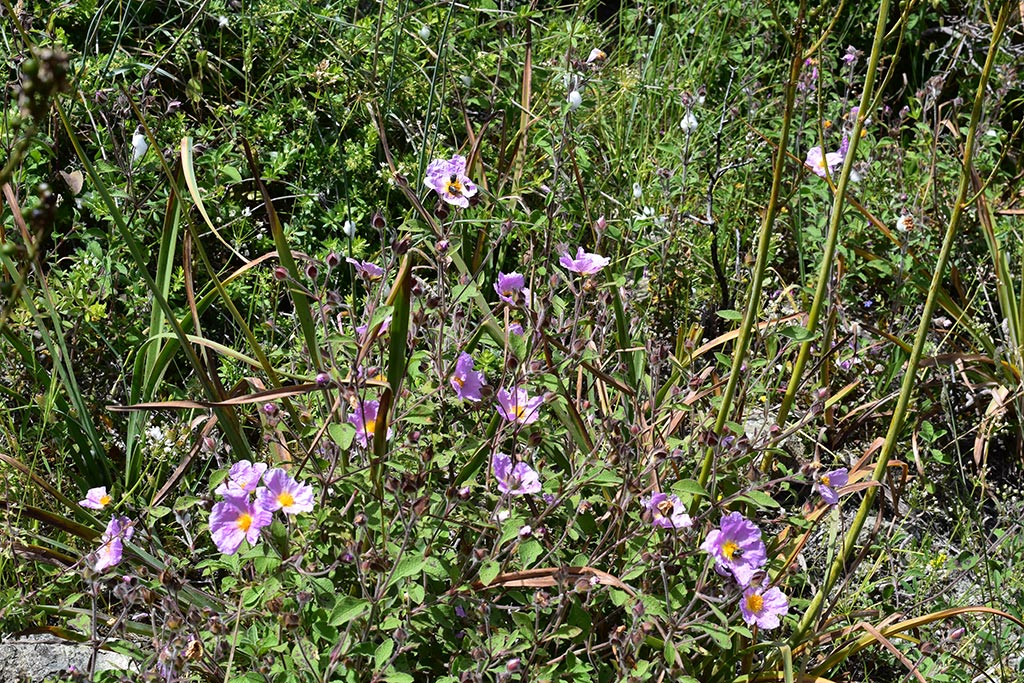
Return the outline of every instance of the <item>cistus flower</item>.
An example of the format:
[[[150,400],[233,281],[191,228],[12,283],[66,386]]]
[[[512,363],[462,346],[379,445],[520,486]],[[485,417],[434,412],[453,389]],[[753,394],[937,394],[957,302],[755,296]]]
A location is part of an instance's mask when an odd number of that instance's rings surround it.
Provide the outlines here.
[[[93,566],[94,571],[101,572],[120,563],[123,556],[123,541],[131,538],[134,532],[133,523],[128,517],[111,517],[101,539],[102,544],[96,552],[96,560]]]
[[[459,399],[473,401],[478,401],[482,399],[481,390],[482,386],[485,382],[485,378],[482,372],[474,371],[474,359],[467,353],[462,353],[457,361],[455,370],[450,379],[450,383]]]
[[[243,540],[247,540],[252,546],[257,542],[260,530],[272,522],[272,512],[250,502],[247,496],[228,496],[225,500],[214,505],[209,522],[211,535],[217,548],[221,553],[231,555],[237,552]]]
[[[693,523],[691,517],[686,513],[685,506],[675,494],[666,494],[662,492],[655,492],[641,500],[641,503],[651,515],[651,523],[655,526],[662,528],[690,528]]]
[[[477,187],[466,175],[466,158],[456,154],[450,160],[438,159],[432,161],[427,167],[424,182],[427,187],[436,191],[446,203],[467,208],[469,204],[468,198],[474,196],[477,192]]]
[[[112,497],[108,494],[105,487],[98,487],[88,490],[86,498],[78,502],[83,507],[98,510],[102,510],[112,501]]]
[[[591,51],[587,59],[586,58],[586,63],[590,64],[596,61],[603,61],[606,57],[606,53],[599,48],[594,47]]]
[[[584,275],[591,275],[597,273],[610,263],[610,259],[606,258],[594,253],[585,252],[582,247],[579,247],[574,258],[567,254],[562,255],[559,260],[560,265],[572,272]]]
[[[847,468],[841,468],[824,473],[818,476],[813,488],[818,492],[824,502],[828,505],[835,505],[840,498],[836,489],[842,488],[847,485],[849,479]]]
[[[732,512],[722,518],[719,528],[711,531],[700,548],[713,556],[716,562],[716,567],[731,574],[741,586],[749,585],[754,576],[767,560],[766,548],[761,539],[761,532],[758,527],[738,512]]]
[[[379,402],[375,400],[359,401],[348,417],[348,421],[356,427],[356,439],[362,447],[366,448],[376,433]],[[387,438],[391,438],[392,430],[388,428]]]
[[[512,393],[504,389],[500,389],[497,393],[498,403],[497,409],[500,415],[507,421],[525,425],[535,422],[539,417],[539,410],[544,401],[544,396],[539,396],[531,399],[525,390],[520,388],[515,388]]]
[[[525,286],[525,278],[521,273],[513,272],[507,274],[499,272],[494,288],[500,300],[511,306],[517,305],[517,299],[520,295],[525,296],[530,291]]]
[[[541,489],[539,474],[524,462],[515,463],[514,467],[510,456],[496,452],[492,457],[492,468],[494,476],[498,483],[498,488],[501,493],[512,495],[520,495],[538,493]]]
[[[268,471],[263,478],[264,486],[256,490],[256,505],[264,510],[271,511],[280,510],[289,515],[312,511],[314,504],[314,494],[312,486],[299,483],[284,470],[279,468],[275,468]]]
[[[780,618],[788,613],[788,600],[778,587],[772,587],[765,591],[762,586],[750,586],[744,592],[740,604],[740,608],[743,619],[749,625],[756,625],[759,629],[768,630],[776,628],[780,625]]]
[[[242,460],[231,466],[227,478],[215,489],[214,493],[223,496],[247,496],[257,488],[263,475],[269,467],[264,463],[254,464],[247,460]]]
[[[807,154],[805,165],[809,167],[816,175],[823,178],[830,174],[839,166],[843,163],[844,155],[838,151],[836,152],[823,153],[823,148],[819,146],[810,149]]]
[[[385,272],[383,268],[371,262],[358,260],[347,256],[346,261],[354,267],[358,275],[368,280],[375,280],[381,278]]]

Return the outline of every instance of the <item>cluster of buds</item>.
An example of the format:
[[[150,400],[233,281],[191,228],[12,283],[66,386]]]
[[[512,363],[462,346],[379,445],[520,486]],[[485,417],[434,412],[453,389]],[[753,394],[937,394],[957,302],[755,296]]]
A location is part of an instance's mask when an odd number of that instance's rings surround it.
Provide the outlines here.
[[[22,63],[21,72],[22,72],[18,103],[20,113],[23,118],[39,121],[45,117],[49,109],[50,101],[54,96],[69,89],[68,76],[68,59],[64,53],[50,48],[34,48],[31,56]]]

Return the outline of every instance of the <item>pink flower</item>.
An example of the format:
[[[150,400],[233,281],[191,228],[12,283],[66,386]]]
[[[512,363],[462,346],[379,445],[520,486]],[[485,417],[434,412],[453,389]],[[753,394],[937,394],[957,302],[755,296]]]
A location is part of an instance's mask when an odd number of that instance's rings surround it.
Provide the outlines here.
[[[79,505],[88,508],[98,510],[102,510],[112,501],[112,497],[107,494],[106,487],[97,487],[89,490],[85,499],[79,501]]]
[[[565,254],[560,257],[559,263],[569,271],[584,275],[591,275],[598,272],[610,263],[610,259],[601,256],[597,254],[585,252],[582,247],[579,247],[575,258]]]
[[[468,353],[462,353],[457,362],[455,371],[449,380],[459,399],[474,401],[479,401],[482,397],[480,392],[485,380],[483,373],[474,370],[474,360]]]
[[[379,337],[385,334],[389,328],[391,320],[391,316],[389,315],[381,322],[377,337]],[[369,328],[368,324],[364,324],[355,327],[356,333],[361,337],[365,336]]]
[[[287,514],[292,515],[302,512],[311,512],[314,506],[314,494],[312,486],[302,484],[298,482],[282,469],[275,468],[268,471],[263,479],[265,486],[256,491],[256,505],[264,510],[271,511],[281,510]]]
[[[128,517],[115,517],[111,518],[101,538],[102,544],[96,552],[96,560],[93,566],[94,571],[101,572],[108,568],[115,566],[123,559],[123,541],[130,539],[134,532],[133,523]]]
[[[741,586],[748,586],[755,575],[767,561],[766,547],[762,541],[760,529],[738,512],[731,512],[723,517],[719,528],[711,531],[700,548],[713,556],[716,562],[716,568],[722,572],[730,572]]]
[[[260,529],[270,524],[272,520],[272,512],[252,504],[247,497],[229,496],[222,502],[215,504],[210,516],[210,529],[213,540],[220,553],[231,555],[237,552],[243,540],[247,540],[252,546],[258,541]]]
[[[535,422],[539,417],[539,410],[544,401],[544,396],[539,396],[531,399],[524,389],[516,388],[513,393],[501,388],[497,393],[498,403],[497,409],[499,413],[505,420],[525,425]]]
[[[360,261],[349,257],[345,260],[354,267],[358,275],[368,280],[375,280],[380,278],[386,273],[384,269],[371,262],[365,261]]]
[[[745,622],[749,625],[756,624],[758,628],[766,630],[777,628],[780,624],[780,617],[788,614],[788,600],[778,587],[772,587],[766,591],[760,586],[751,585],[744,592],[740,604],[741,613]]]
[[[349,414],[348,421],[356,427],[356,439],[362,447],[366,448],[373,439],[377,426],[377,419],[379,407],[379,402],[375,400],[368,401],[360,401],[355,409]],[[392,430],[388,428],[387,438],[391,438],[392,434]]]
[[[840,152],[831,152],[823,155],[823,149],[821,146],[812,148],[808,151],[805,163],[815,174],[821,177],[825,177],[830,174],[839,166],[843,163],[844,158],[844,154]]]
[[[215,489],[214,493],[223,496],[246,496],[257,488],[263,475],[269,467],[264,463],[254,464],[247,460],[243,460],[234,464],[230,469],[227,478]]]
[[[537,493],[542,489],[538,473],[525,463],[519,462],[513,466],[510,456],[496,452],[492,458],[492,469],[500,492],[505,494],[518,495]]]
[[[499,272],[497,281],[494,286],[495,290],[498,295],[500,300],[511,306],[516,306],[520,297],[529,297],[529,289],[525,287],[525,279],[523,275],[516,272],[507,274]]]
[[[684,505],[676,495],[656,492],[642,499],[641,503],[651,515],[651,523],[655,526],[663,528],[686,528],[691,527],[693,523],[690,517],[686,512]]]
[[[819,494],[824,502],[828,505],[835,505],[839,499],[839,495],[836,489],[846,486],[849,480],[847,468],[840,468],[835,470],[819,475],[813,487]]]
[[[474,196],[477,192],[477,188],[466,174],[466,159],[459,155],[455,155],[450,160],[438,159],[432,161],[427,167],[424,182],[427,187],[437,192],[446,203],[465,208],[469,206],[468,198]]]

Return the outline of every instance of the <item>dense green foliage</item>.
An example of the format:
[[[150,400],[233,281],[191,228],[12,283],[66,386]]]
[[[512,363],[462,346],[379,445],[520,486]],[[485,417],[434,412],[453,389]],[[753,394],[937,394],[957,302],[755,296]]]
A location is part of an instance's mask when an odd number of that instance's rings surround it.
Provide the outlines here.
[[[1021,681],[1024,537],[1020,528],[1024,346],[1021,19],[1017,4],[674,3],[293,3],[274,0],[119,4],[4,1],[2,39],[11,57],[2,130],[0,253],[0,628],[9,633],[42,629],[131,654],[139,671],[96,673],[96,680],[383,681]],[[217,492],[240,460],[282,469],[314,492],[310,511],[279,493],[272,523]],[[764,540],[738,552],[725,543],[729,513],[743,513]],[[250,535],[234,553],[216,533],[225,514]],[[781,592],[789,607],[779,626],[752,616]],[[735,569],[764,548],[755,579]],[[607,258],[590,268],[572,261],[578,249]],[[458,154],[467,159],[462,170],[427,173]],[[110,493],[110,503],[79,505],[98,486]],[[486,381],[476,397],[463,353]],[[523,274],[525,290],[505,284],[511,272]],[[107,523],[130,519],[131,537]],[[499,453],[521,468],[502,472]]]

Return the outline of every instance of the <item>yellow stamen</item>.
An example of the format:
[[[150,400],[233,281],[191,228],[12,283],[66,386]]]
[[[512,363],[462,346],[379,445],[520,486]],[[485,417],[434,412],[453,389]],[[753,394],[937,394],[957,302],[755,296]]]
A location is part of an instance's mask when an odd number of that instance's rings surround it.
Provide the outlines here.
[[[763,597],[760,595],[755,593],[745,597],[747,609],[754,614],[760,613],[763,609],[764,604]]]
[[[457,180],[453,181],[448,181],[446,184],[446,193],[450,195],[457,197],[462,195],[463,191],[463,187],[460,181]]]
[[[725,542],[722,546],[722,551],[726,558],[731,561],[734,555],[739,549],[739,544],[732,540],[730,540]]]
[[[251,525],[253,521],[252,515],[243,512],[236,521],[237,527],[243,531],[243,532],[247,532]]]
[[[464,379],[457,376],[453,376],[453,380],[460,388],[464,387],[464,383],[465,381]]]
[[[820,479],[821,484],[827,487],[831,486],[830,477],[827,475],[822,475]]]
[[[113,498],[109,495],[105,495],[100,498],[99,502],[101,506],[105,506],[109,504]]]
[[[516,404],[513,408],[513,411],[517,420],[520,420],[524,418],[525,408]]]
[[[295,500],[291,493],[287,491],[284,491],[279,494],[277,498],[282,507],[287,508],[291,506],[295,503]]]
[[[371,435],[375,433],[376,419],[365,420],[364,429],[365,433]]]

